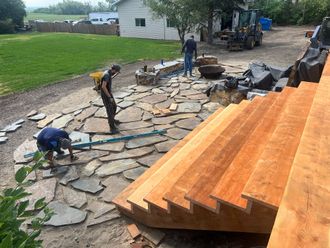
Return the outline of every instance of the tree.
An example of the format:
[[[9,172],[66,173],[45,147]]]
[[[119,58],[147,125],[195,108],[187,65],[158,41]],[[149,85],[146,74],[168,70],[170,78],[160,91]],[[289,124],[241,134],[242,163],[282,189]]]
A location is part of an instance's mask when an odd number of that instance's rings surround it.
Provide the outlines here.
[[[183,46],[184,42],[184,38],[187,33],[194,31],[197,25],[200,21],[200,19],[197,5],[195,4],[196,0],[144,0],[145,4],[150,7],[153,12],[155,17],[161,18],[165,18],[177,29],[180,40]]]
[[[41,247],[42,241],[37,239],[41,232],[41,228],[44,223],[50,219],[53,213],[49,208],[47,208],[43,198],[36,201],[34,205],[34,209],[37,210],[43,209],[44,213],[44,217],[34,217],[34,213],[26,210],[29,204],[29,200],[26,200],[26,197],[31,194],[27,192],[24,187],[30,183],[25,181],[28,175],[33,171],[37,170],[44,162],[43,155],[38,152],[34,158],[37,162],[32,167],[24,166],[16,172],[15,177],[17,184],[16,188],[9,188],[4,190],[2,194],[0,194],[0,247],[11,247],[30,248]],[[32,231],[24,231],[21,227],[22,223],[32,218],[31,223]]]
[[[11,20],[13,24],[20,26],[24,25],[23,24],[24,17],[26,16],[25,6],[22,0],[1,0],[0,3],[0,21],[4,21]]]

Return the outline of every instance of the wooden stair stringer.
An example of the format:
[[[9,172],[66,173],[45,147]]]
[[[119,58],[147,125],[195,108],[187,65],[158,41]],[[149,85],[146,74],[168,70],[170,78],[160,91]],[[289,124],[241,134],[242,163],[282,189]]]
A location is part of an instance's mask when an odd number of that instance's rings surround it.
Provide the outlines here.
[[[259,203],[276,210],[278,209],[283,193],[285,189],[288,177],[300,140],[302,134],[307,120],[316,90],[318,84],[312,83],[307,83],[303,82],[293,96],[290,98],[278,125],[263,152],[255,168],[255,169],[244,188],[242,193],[242,197],[247,199],[250,201]]]
[[[329,247],[330,243],[330,237],[329,233],[330,227],[330,183],[330,147],[329,143],[330,137],[330,74],[328,75],[322,75],[301,139],[291,170],[285,190],[276,218],[268,244],[268,248],[278,248],[307,247],[320,248]],[[330,56],[326,65],[330,73]]]
[[[228,134],[234,135],[240,127],[246,118],[251,113],[255,110],[254,109],[262,103],[264,99],[263,97],[255,97],[252,102],[229,123],[227,124],[225,129],[221,130],[217,136],[217,138],[199,157],[194,163],[189,166],[189,170],[183,175],[180,177],[169,191],[165,193],[163,197],[168,203],[169,211],[171,211],[171,206],[174,205],[180,207],[189,212],[192,212],[190,201],[185,198],[186,193],[187,193],[200,177],[200,173],[208,169],[207,166],[206,161],[213,157],[216,150],[220,150],[223,145],[229,141]]]
[[[219,114],[215,115],[210,121],[208,121],[206,125],[192,136],[187,140],[181,148],[174,153],[171,153],[171,156],[167,156],[166,159],[161,161],[161,164],[153,174],[146,178],[143,183],[138,186],[127,198],[127,200],[129,203],[141,208],[141,209],[148,212],[148,203],[144,199],[147,194],[173,169],[174,165],[172,162],[177,154],[185,154],[189,153],[191,149],[199,145],[203,141],[199,138],[204,136],[202,135],[207,131],[207,127],[211,124],[215,125],[219,119],[220,121],[222,113],[226,110],[222,110]],[[233,105],[234,108],[238,105]],[[153,168],[154,166],[150,167]]]
[[[216,200],[210,197],[213,190],[231,163],[239,153],[241,149],[248,140],[250,136],[261,121],[264,116],[275,103],[279,95],[278,93],[269,93],[259,105],[248,115],[242,121],[241,125],[233,135],[230,135],[230,129],[225,133],[227,140],[223,145],[217,144],[214,146],[219,148],[218,152],[214,153],[212,157],[206,161],[207,170],[202,171],[199,178],[190,190],[185,196],[186,199],[190,201],[191,207],[198,205],[214,212],[219,213],[218,205]]]
[[[167,202],[163,198],[164,193],[173,186],[178,179],[188,170],[191,163],[196,160],[201,153],[216,139],[218,133],[222,130],[236,117],[239,112],[243,111],[250,102],[248,101],[242,101],[238,106],[232,105],[228,106],[225,110],[206,127],[203,133],[199,132],[200,136],[195,139],[199,139],[203,142],[198,145],[193,147],[187,143],[185,148],[189,150],[189,153],[181,153],[181,151],[175,154],[175,157],[167,162],[172,164],[173,170],[160,181],[158,185],[154,187],[148,195],[143,199],[150,204],[151,204],[164,210],[169,210]]]
[[[222,111],[224,110],[220,108],[216,111],[200,124],[186,136],[178,143],[168,152],[164,155],[151,167],[133,182],[129,185],[119,194],[115,197],[112,201],[115,205],[126,211],[131,212],[132,210],[131,204],[126,199],[147,179],[161,167],[163,163],[164,163],[170,158],[178,151],[192,138],[200,131],[211,121],[219,115]]]
[[[264,148],[271,136],[279,120],[281,112],[288,100],[296,90],[296,88],[289,87],[285,87],[269,110],[260,121],[258,125],[248,140],[243,146],[237,155],[227,169],[211,193],[210,197],[217,200],[217,208],[220,209],[222,204],[225,204],[243,211],[250,212],[252,204],[248,204],[248,200],[241,197],[241,194],[247,181],[252,173],[256,163]]]

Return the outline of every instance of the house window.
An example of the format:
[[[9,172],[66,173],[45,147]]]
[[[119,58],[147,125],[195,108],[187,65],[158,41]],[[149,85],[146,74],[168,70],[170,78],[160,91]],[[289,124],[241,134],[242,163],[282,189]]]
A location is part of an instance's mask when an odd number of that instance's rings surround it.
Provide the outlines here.
[[[146,25],[145,19],[143,18],[136,18],[135,21],[136,26],[138,26],[145,27]]]
[[[175,26],[173,22],[168,19],[166,19],[167,24],[167,28],[175,28]]]

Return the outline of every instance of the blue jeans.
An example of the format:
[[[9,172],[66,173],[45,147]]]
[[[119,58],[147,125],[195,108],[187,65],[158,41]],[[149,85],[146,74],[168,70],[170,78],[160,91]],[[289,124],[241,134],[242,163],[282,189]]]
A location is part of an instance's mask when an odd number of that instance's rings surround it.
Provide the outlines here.
[[[192,72],[192,60],[193,54],[189,53],[185,53],[184,62],[184,73],[186,76],[188,69],[190,73],[191,76]]]

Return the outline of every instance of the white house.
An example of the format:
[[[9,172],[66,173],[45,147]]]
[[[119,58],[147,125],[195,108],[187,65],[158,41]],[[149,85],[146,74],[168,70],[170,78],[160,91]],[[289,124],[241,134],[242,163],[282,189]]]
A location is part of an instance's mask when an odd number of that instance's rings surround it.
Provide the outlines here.
[[[144,5],[142,0],[119,0],[116,4],[119,18],[120,30],[120,34],[122,37],[126,37],[147,38],[154,39],[175,40],[179,40],[179,37],[177,29],[173,27],[167,18],[163,18],[159,19],[154,17],[150,8]],[[200,41],[200,35],[195,33],[195,40]]]
[[[119,19],[120,29],[120,36],[125,37],[148,38],[153,39],[176,40],[180,40],[177,29],[173,27],[167,18],[155,18],[150,8],[144,5],[143,0],[120,0],[116,2],[118,15]],[[221,31],[221,19],[214,19],[214,32]],[[248,2],[253,2],[253,0],[245,0],[245,4],[244,4],[239,7],[246,9],[248,8]],[[195,40],[200,41],[200,33],[193,33]],[[186,37],[188,37],[192,34],[187,34]]]

